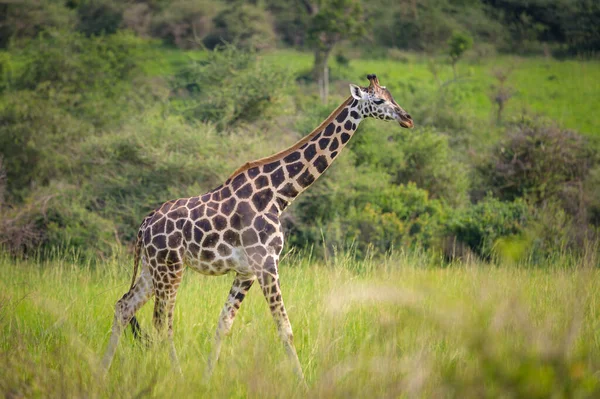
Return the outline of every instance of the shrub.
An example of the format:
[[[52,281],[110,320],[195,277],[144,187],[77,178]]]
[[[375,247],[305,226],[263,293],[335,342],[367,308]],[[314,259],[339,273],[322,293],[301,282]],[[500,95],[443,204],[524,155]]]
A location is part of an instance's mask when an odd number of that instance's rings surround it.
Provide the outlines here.
[[[6,94],[0,104],[0,156],[3,156],[7,180],[6,184],[8,197],[12,200],[23,200],[32,187],[45,185],[54,177],[69,169],[71,158],[68,150],[73,142],[80,139],[90,132],[91,126],[85,122],[74,118],[51,101],[40,99],[36,93],[29,91],[22,91]]]
[[[240,48],[254,50],[270,48],[274,46],[275,40],[275,36],[270,18],[267,12],[263,9],[257,6],[250,4],[245,4],[238,2],[223,10],[213,19],[215,29],[205,38],[204,42],[207,47],[212,49],[219,45],[227,43],[233,43]]]
[[[76,23],[77,17],[74,11],[68,8],[64,7],[64,2],[60,0],[22,0],[20,1],[3,1],[0,10],[0,48],[4,48],[8,47],[11,39],[33,38],[43,31],[49,29],[68,29],[74,27]]]
[[[358,165],[371,165],[387,172],[391,178],[390,182],[398,185],[413,182],[420,188],[428,191],[432,199],[442,199],[454,206],[464,205],[468,198],[469,181],[467,167],[458,160],[459,156],[450,148],[447,135],[439,133],[432,129],[424,128],[407,131],[393,126],[388,129],[379,125],[365,123],[360,132],[351,143],[351,149],[356,155]]]
[[[123,18],[123,12],[125,8],[125,3],[115,0],[83,0],[77,9],[79,18],[78,30],[88,36],[106,34],[114,34],[121,25]]]
[[[490,259],[494,254],[494,247],[498,239],[504,237],[517,236],[523,234],[526,228],[533,218],[525,202],[518,200],[511,202],[505,202],[489,197],[476,204],[458,211],[449,220],[446,227],[447,234],[457,242],[467,245],[472,251],[486,259]]]
[[[182,48],[187,49],[199,47],[200,40],[212,30],[212,19],[218,11],[218,6],[213,1],[205,0],[176,0],[164,7],[153,17],[151,25],[151,31],[153,36],[163,39],[167,43]]]
[[[230,44],[210,52],[206,60],[193,63],[178,76],[176,82],[176,91],[184,94],[185,102],[176,100],[174,104],[189,118],[214,122],[221,129],[238,122],[246,122],[265,117],[268,112],[279,100],[291,80],[291,74],[284,69],[272,66],[263,61],[258,59],[254,52],[245,52],[237,49]]]
[[[490,157],[478,167],[479,171],[484,178],[489,188],[498,198],[509,201],[521,197],[525,197],[533,203],[538,204],[555,197],[569,186],[582,184],[590,169],[597,162],[598,154],[588,142],[586,138],[574,132],[562,130],[555,126],[534,124],[516,126],[512,127],[507,138],[494,148]]]

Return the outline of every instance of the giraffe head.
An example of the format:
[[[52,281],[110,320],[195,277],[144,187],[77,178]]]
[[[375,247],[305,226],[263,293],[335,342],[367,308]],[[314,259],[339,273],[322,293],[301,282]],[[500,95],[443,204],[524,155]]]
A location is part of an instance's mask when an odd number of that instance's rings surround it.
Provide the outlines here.
[[[371,84],[367,87],[360,87],[350,83],[350,91],[353,98],[358,101],[358,107],[361,112],[363,117],[372,117],[388,121],[393,120],[397,121],[403,128],[412,128],[414,125],[411,116],[401,107],[396,103],[388,89],[384,86],[380,86],[377,76],[370,73],[367,77]]]

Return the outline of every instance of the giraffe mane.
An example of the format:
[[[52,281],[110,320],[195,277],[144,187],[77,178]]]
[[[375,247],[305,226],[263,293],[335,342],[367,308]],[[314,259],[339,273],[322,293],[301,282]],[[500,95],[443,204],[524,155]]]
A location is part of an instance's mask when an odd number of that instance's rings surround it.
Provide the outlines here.
[[[254,167],[263,165],[288,155],[296,150],[309,141],[327,126],[341,111],[344,108],[353,101],[353,97],[350,96],[339,106],[317,127],[311,132],[290,147],[272,155],[245,163],[231,174],[229,178],[230,179],[243,172]]]

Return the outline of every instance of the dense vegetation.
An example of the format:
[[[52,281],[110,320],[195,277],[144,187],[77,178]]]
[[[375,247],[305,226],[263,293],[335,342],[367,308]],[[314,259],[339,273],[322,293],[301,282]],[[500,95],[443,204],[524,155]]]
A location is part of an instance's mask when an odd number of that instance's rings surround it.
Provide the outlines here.
[[[4,40],[0,66],[0,243],[15,256],[52,248],[75,249],[103,258],[132,239],[142,215],[169,198],[198,194],[219,185],[239,164],[286,147],[318,124],[347,94],[347,82],[361,83],[367,73],[376,72],[414,118],[418,128],[407,132],[389,124],[367,121],[335,166],[293,206],[284,220],[291,246],[317,249],[319,256],[352,247],[361,257],[402,247],[428,249],[449,259],[476,256],[482,258],[541,259],[556,251],[583,252],[596,249],[600,212],[600,170],[598,146],[598,65],[595,60],[555,62],[550,56],[574,53],[592,58],[597,47],[597,4],[587,1],[537,0],[523,7],[512,1],[449,1],[362,2],[346,0],[290,2],[279,0],[260,2],[151,1],[125,2],[108,0],[46,1],[7,3],[0,10]],[[323,104],[317,96],[318,65],[329,65],[331,97]],[[517,58],[495,52],[540,52],[545,57]],[[295,46],[295,50],[272,50],[277,46]],[[561,8],[561,13],[549,15],[544,10]]]

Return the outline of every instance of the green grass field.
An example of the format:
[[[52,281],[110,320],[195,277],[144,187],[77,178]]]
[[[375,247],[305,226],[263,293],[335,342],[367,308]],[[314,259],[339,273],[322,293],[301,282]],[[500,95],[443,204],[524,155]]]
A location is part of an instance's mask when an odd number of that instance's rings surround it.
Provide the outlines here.
[[[495,70],[512,70],[506,84],[513,89],[514,95],[508,102],[505,117],[518,117],[524,113],[531,115],[542,115],[556,121],[564,128],[576,130],[589,135],[600,135],[600,118],[597,112],[600,106],[600,61],[562,60],[540,57],[507,56],[484,57],[478,60],[466,59],[458,63],[459,83],[449,83],[460,88],[458,113],[484,121],[493,120],[495,109],[490,99],[490,86],[498,83],[493,76]],[[364,84],[366,74],[377,73],[382,83],[390,86],[400,104],[408,97],[415,97],[415,93],[425,93],[424,98],[438,90],[440,84],[453,80],[452,68],[443,57],[429,58],[419,55],[408,53],[403,55],[402,60],[357,58],[351,60],[348,67],[341,67],[331,60],[332,76],[340,76],[359,84]],[[156,56],[150,57],[145,67],[147,74],[169,76],[190,60],[202,60],[205,55],[202,51],[157,50]],[[278,50],[261,56],[269,63],[287,68],[297,75],[306,73],[312,69],[313,54],[292,50]],[[346,94],[345,87],[338,87],[334,84],[331,88],[332,94]],[[429,65],[433,60],[436,66],[439,83],[432,73]],[[411,93],[403,94],[407,89]]]
[[[282,289],[295,334],[295,341],[308,384],[308,393],[298,387],[260,290],[252,288],[234,324],[232,335],[225,340],[220,361],[210,385],[202,385],[202,377],[219,313],[233,276],[204,277],[187,270],[178,299],[175,318],[175,340],[184,374],[183,382],[171,369],[166,348],[158,345],[146,351],[134,343],[129,332],[124,336],[108,376],[102,380],[98,366],[109,337],[114,302],[127,290],[132,268],[128,256],[86,267],[63,260],[41,263],[0,260],[0,390],[8,397],[403,397],[591,397],[600,394],[600,271],[592,265],[598,260],[578,261],[567,258],[557,259],[543,269],[512,265],[458,264],[446,267],[435,266],[436,260],[419,256],[400,255],[390,258],[360,262],[340,257],[321,264],[288,258],[281,265]],[[151,301],[140,311],[139,318],[143,328],[151,330]]]

